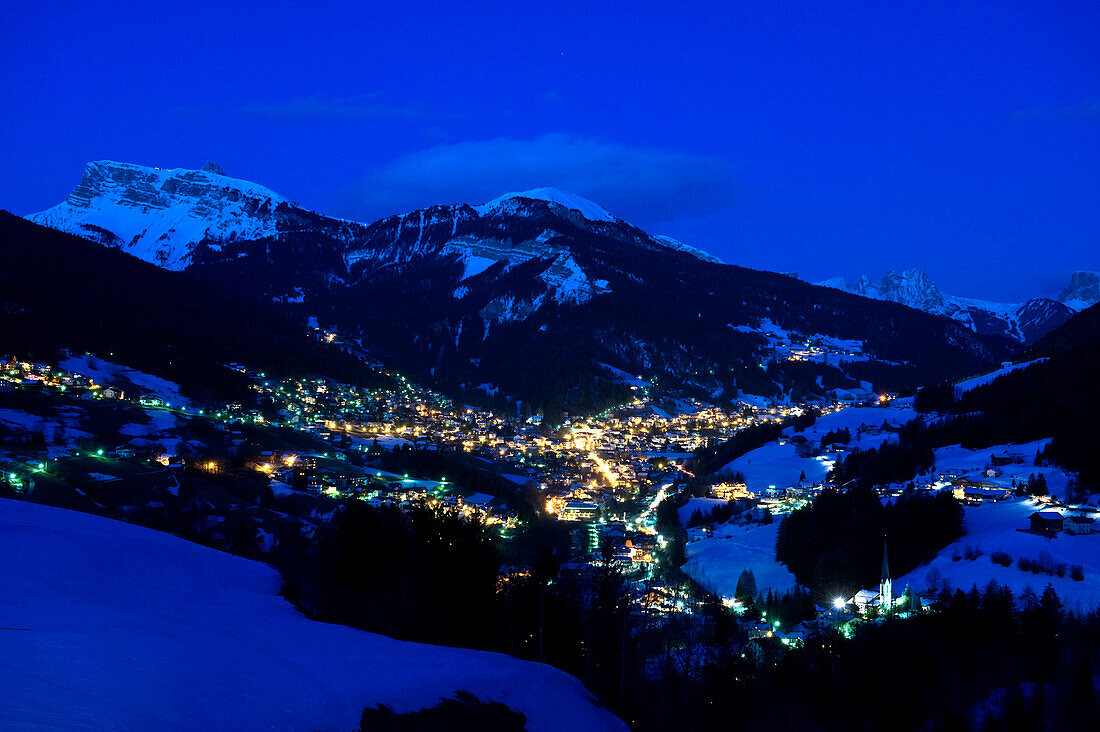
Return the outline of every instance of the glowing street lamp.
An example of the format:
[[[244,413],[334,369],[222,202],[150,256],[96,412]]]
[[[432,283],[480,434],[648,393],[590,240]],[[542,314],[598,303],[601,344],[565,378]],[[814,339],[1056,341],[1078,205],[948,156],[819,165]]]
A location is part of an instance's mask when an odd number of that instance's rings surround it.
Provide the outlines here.
[[[835,609],[840,610],[844,608],[846,604],[844,600],[838,597],[834,600],[833,604]]]

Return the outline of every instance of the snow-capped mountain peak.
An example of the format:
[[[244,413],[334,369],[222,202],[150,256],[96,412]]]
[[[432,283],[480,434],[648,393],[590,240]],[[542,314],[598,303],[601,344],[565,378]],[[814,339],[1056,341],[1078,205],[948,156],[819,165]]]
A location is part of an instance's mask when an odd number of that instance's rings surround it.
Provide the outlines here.
[[[910,269],[899,273],[891,270],[876,283],[864,275],[853,285],[849,285],[843,278],[837,277],[816,284],[848,291],[867,297],[894,302],[918,309],[932,312],[943,306],[945,300],[942,293],[924,271],[917,269]]]
[[[1069,285],[1058,295],[1058,301],[1075,310],[1082,310],[1100,301],[1100,272],[1078,271],[1073,273]]]
[[[194,263],[200,251],[217,251],[228,242],[253,240],[291,231],[310,229],[344,241],[354,237],[363,226],[307,211],[263,185],[225,175],[220,166],[209,161],[200,169],[167,169],[103,160],[87,163],[80,182],[63,202],[47,210],[26,216],[31,221],[97,241],[168,269],[181,270]]]
[[[542,201],[560,206],[566,209],[578,212],[585,218],[591,221],[614,223],[620,220],[597,204],[579,195],[565,192],[551,187],[543,187],[521,192],[507,193],[486,203],[473,208],[481,215],[498,213],[506,209],[509,204],[519,199],[525,199]]]
[[[275,233],[274,209],[290,204],[285,198],[265,187],[248,181],[225,176],[216,164],[208,163],[201,170],[167,169],[101,160],[86,165],[80,182],[63,203],[27,217],[35,222],[94,239],[170,269],[182,269],[189,263],[191,250],[196,243],[208,238],[222,239],[257,238]]]

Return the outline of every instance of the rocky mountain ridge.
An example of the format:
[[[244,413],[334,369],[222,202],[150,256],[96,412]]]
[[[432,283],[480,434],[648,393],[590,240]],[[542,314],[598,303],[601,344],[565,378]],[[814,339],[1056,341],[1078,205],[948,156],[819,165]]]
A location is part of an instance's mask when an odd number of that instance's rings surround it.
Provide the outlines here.
[[[839,277],[816,283],[822,286],[831,287],[874,299],[894,302],[927,312],[952,318],[975,332],[986,335],[1003,335],[1021,343],[1032,343],[1061,325],[1073,315],[1075,309],[1052,298],[1036,297],[1021,303],[999,303],[944,294],[924,271],[911,269],[902,272],[890,271],[876,283],[863,274],[855,283],[849,283]]]
[[[232,290],[280,303],[303,322],[311,315],[391,364],[453,391],[522,399],[528,409],[597,409],[629,397],[630,389],[602,364],[711,399],[735,399],[746,393],[780,399],[832,398],[839,389],[900,388],[982,369],[1010,353],[1008,341],[976,334],[955,321],[813,285],[782,275],[726,265],[666,237],[653,236],[581,197],[548,188],[510,194],[481,205],[437,205],[363,225],[310,213],[261,187],[238,184],[214,171],[152,171],[114,163],[108,176],[93,175],[64,204],[32,217],[162,265],[182,269]],[[125,240],[138,227],[167,234],[165,255],[143,244],[152,234],[144,233],[133,246]]]

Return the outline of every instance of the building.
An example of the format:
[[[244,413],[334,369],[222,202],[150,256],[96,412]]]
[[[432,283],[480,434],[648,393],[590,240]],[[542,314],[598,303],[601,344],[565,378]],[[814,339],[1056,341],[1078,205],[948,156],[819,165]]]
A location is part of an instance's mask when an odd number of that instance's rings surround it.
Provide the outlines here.
[[[1033,512],[1029,517],[1032,532],[1052,537],[1064,529],[1064,518],[1059,512],[1051,510]]]
[[[978,505],[987,501],[996,502],[1008,499],[1011,495],[1011,490],[989,485],[977,485],[964,482],[955,486],[953,493],[955,498],[968,505]]]
[[[861,614],[866,614],[872,606],[878,605],[881,598],[880,592],[872,589],[864,589],[855,594],[848,604],[854,604]]]
[[[1070,516],[1064,520],[1063,526],[1065,533],[1073,535],[1093,534],[1094,519],[1089,517],[1081,516]]]
[[[879,592],[880,596],[880,603],[884,612],[889,612],[893,607],[893,600],[892,581],[889,568],[886,541],[884,537],[884,546],[881,571]]]
[[[589,502],[571,502],[566,504],[560,513],[561,520],[572,521],[591,521],[597,519],[599,512],[599,508],[598,504]]]

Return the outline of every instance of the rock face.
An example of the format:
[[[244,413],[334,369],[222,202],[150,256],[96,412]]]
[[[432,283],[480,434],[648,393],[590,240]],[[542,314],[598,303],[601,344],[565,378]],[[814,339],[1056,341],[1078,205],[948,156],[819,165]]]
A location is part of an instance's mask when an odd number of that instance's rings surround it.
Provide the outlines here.
[[[227,241],[256,239],[295,229],[305,219],[317,219],[311,224],[330,233],[350,237],[357,225],[323,217],[303,209],[263,186],[225,176],[218,165],[209,162],[200,170],[174,169],[170,170],[109,161],[87,163],[81,181],[62,204],[27,217],[37,223],[90,238],[166,268],[180,271],[190,265],[201,247],[218,249]]]
[[[1084,271],[1073,272],[1069,285],[1058,296],[1058,301],[1075,310],[1082,310],[1100,301],[1100,273]]]
[[[844,290],[870,298],[895,302],[916,309],[954,319],[974,331],[984,335],[1002,335],[1022,343],[1031,343],[1058,327],[1072,316],[1074,310],[1060,302],[1046,298],[1033,298],[1023,303],[1002,303],[945,295],[922,270],[912,269],[900,273],[890,270],[877,284],[864,275],[855,284],[849,284],[842,278],[827,280],[817,284]]]

